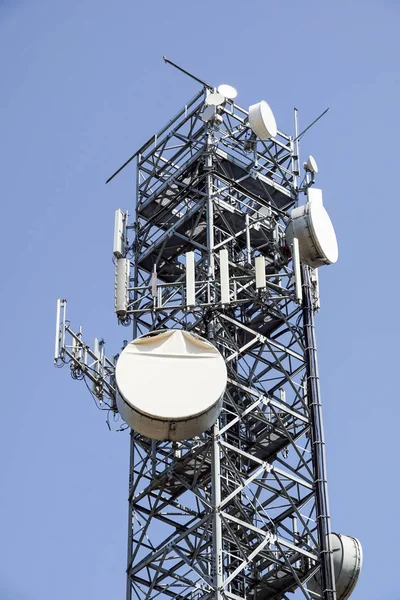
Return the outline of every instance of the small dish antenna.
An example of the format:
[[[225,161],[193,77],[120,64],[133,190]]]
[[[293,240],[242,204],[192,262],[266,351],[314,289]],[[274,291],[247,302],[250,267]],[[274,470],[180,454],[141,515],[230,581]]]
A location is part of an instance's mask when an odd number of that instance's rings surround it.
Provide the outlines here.
[[[226,100],[225,96],[218,92],[213,92],[206,97],[205,102],[208,105],[218,106],[223,104]]]
[[[214,105],[210,105],[206,106],[201,116],[201,118],[204,122],[208,122],[212,121],[217,126],[221,125],[223,121],[223,117],[217,112],[217,107]]]
[[[215,346],[205,339],[184,330],[163,330],[139,337],[127,345],[119,356],[116,366],[115,374],[117,390],[117,408],[124,421],[134,430],[150,439],[179,441],[196,437],[211,427],[219,416],[222,406],[222,398],[227,382],[227,371],[224,359]]]
[[[318,173],[318,167],[317,163],[315,159],[312,155],[310,155],[307,160],[304,164],[303,166],[305,170],[306,171],[314,174]]]
[[[250,127],[257,137],[264,140],[277,136],[277,127],[274,115],[270,107],[266,101],[262,100],[262,101],[249,107],[249,113],[248,122]]]
[[[233,87],[229,85],[226,84],[222,84],[218,86],[218,92],[228,99],[232,99],[236,98],[237,94],[237,90]]]
[[[209,105],[207,106],[206,106],[201,116],[201,117],[204,122],[207,122],[215,118],[216,114],[217,114],[217,110],[215,105]]]

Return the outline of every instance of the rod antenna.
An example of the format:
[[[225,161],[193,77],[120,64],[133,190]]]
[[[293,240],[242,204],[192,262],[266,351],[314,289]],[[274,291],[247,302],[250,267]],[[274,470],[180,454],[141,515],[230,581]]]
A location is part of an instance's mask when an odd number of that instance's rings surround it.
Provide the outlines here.
[[[205,82],[186,70],[181,67],[175,63],[171,61],[164,55],[163,58],[165,63],[169,64],[175,68],[191,78],[202,85],[210,89],[215,89],[211,85]],[[115,172],[109,177],[105,183],[107,184],[127,166],[137,155],[140,151],[137,151]]]
[[[164,55],[163,58],[164,62],[171,65],[172,66],[183,73],[202,85],[208,88],[213,89],[213,86],[212,86],[181,67],[175,63],[171,61]]]
[[[312,127],[329,111],[329,107],[324,111],[310,124],[299,134],[297,136],[294,141],[297,141],[301,139],[308,130]]]

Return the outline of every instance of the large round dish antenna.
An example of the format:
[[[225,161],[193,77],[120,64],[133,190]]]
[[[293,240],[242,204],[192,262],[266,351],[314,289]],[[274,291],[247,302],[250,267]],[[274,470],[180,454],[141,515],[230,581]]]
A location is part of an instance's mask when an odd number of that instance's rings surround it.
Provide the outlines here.
[[[236,98],[237,94],[237,90],[233,87],[229,85],[226,84],[222,84],[218,86],[218,92],[228,99],[232,99]]]
[[[225,361],[217,349],[208,341],[196,335],[180,330],[165,330],[140,337],[128,344],[122,352],[116,364],[117,406],[124,421],[133,429],[151,439],[179,441],[192,438],[202,433],[214,424],[220,413],[222,404],[222,395],[226,387],[227,375]]]
[[[338,247],[337,240],[334,228],[327,212],[320,200],[313,200],[303,205],[292,210],[290,221],[286,230],[286,241],[289,246],[292,244],[294,236],[298,239],[301,259],[310,266],[315,268],[328,264],[336,263],[338,258]]]
[[[330,543],[333,554],[334,569],[336,585],[337,600],[347,600],[352,593],[357,583],[361,571],[363,558],[361,544],[356,538],[334,533],[330,533]],[[310,591],[318,594],[322,594],[320,576],[318,574],[308,582],[307,586]]]
[[[277,135],[277,127],[274,115],[270,107],[266,101],[262,100],[262,101],[249,107],[249,114],[248,119],[249,125],[253,132],[262,140],[268,139]]]

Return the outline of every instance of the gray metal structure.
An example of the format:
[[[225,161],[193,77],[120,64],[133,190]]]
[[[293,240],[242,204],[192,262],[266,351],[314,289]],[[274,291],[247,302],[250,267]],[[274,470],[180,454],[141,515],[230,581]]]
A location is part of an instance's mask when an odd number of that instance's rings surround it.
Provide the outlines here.
[[[279,131],[275,139],[258,141],[247,125],[247,111],[229,99],[204,121],[205,99],[212,90],[206,83],[195,97],[136,153],[137,194],[134,220],[122,214],[121,251],[116,253],[116,310],[120,323],[133,326],[133,337],[166,328],[184,328],[211,340],[227,361],[228,381],[222,413],[214,428],[197,438],[177,443],[150,440],[131,430],[130,435],[128,550],[126,599],[176,598],[182,600],[270,600],[295,598],[318,598],[307,590],[307,581],[320,571],[323,600],[336,600],[332,558],[328,535],[330,531],[322,419],[313,315],[318,302],[314,271],[304,264],[296,271],[284,234],[290,212],[306,187],[314,181],[301,180],[297,138]],[[55,359],[58,364],[69,363],[74,377],[90,379],[93,392],[105,408],[115,409],[114,367],[117,357],[108,359],[100,342],[91,350],[82,338],[82,331],[74,333],[65,316],[66,302],[58,301]],[[118,270],[123,259],[129,259],[129,278],[124,280]],[[188,279],[187,261],[194,267],[193,279]]]

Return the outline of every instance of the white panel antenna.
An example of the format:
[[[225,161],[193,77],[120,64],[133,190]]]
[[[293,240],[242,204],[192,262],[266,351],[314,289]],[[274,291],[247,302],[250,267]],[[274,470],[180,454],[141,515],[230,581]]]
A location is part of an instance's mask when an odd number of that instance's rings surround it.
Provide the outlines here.
[[[115,212],[114,223],[114,246],[113,253],[116,258],[120,258],[125,255],[126,226],[128,218],[128,213],[123,213],[121,209],[117,208]]]
[[[300,256],[299,243],[297,238],[294,236],[292,244],[292,256],[294,273],[295,283],[295,293],[296,301],[301,305],[303,300],[302,287],[302,280],[301,273]]]
[[[230,289],[229,272],[229,268],[228,249],[223,249],[219,251],[220,267],[220,275],[221,297],[221,301],[224,305],[230,303]]]
[[[321,204],[322,205],[323,204],[323,200],[322,189],[313,187],[311,187],[307,189],[307,198],[308,202],[317,202]]]
[[[249,215],[247,214],[245,215],[246,235],[246,250],[247,262],[250,266],[251,264],[251,245],[250,226],[250,222]]]
[[[151,291],[153,298],[157,297],[158,290],[157,281],[158,279],[157,274],[156,265],[154,265],[153,270],[151,277]]]
[[[57,300],[56,317],[56,328],[55,343],[54,360],[56,364],[60,356],[60,350],[64,347],[65,343],[65,336],[64,329],[60,330],[61,308],[65,316],[66,314],[66,304],[65,300],[59,299]]]
[[[100,349],[100,344],[98,338],[94,338],[93,352],[97,360],[96,361],[93,368],[94,368],[95,373],[99,374],[99,369]]]
[[[256,287],[257,289],[261,289],[266,287],[266,283],[265,262],[265,257],[263,256],[257,256],[255,259],[255,269]]]
[[[125,230],[125,216],[123,212],[119,209],[115,210],[114,229],[114,238],[113,253],[116,258],[121,258],[124,254]]]
[[[129,288],[130,266],[130,259],[120,258],[116,261],[115,270],[115,311],[118,316],[123,317],[126,315],[128,309],[129,299]]]
[[[186,306],[190,307],[195,305],[195,255],[193,251],[186,253]]]

